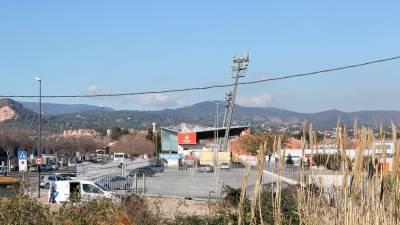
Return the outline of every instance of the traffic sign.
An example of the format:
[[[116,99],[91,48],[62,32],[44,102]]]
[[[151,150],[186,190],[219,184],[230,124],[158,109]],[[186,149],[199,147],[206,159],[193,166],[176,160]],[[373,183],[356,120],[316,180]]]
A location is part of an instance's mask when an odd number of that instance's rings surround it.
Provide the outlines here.
[[[19,171],[27,171],[27,160],[25,159],[19,159]]]
[[[41,165],[43,161],[41,157],[38,157],[38,159],[37,157],[35,161],[37,165]]]
[[[18,151],[18,159],[21,160],[27,160],[27,152],[25,151]]]

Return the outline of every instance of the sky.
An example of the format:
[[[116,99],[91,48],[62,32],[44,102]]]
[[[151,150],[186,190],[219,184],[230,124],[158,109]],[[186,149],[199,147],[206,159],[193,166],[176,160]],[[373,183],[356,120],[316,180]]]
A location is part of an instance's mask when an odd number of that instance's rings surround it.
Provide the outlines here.
[[[36,75],[43,79],[43,95],[69,95],[135,92],[172,89],[232,83],[232,57],[247,52],[251,54],[248,70],[241,81],[248,81],[275,77],[359,63],[372,60],[400,55],[400,5],[399,1],[338,0],[268,1],[210,1],[104,1],[98,0],[72,1],[0,1],[0,95],[34,95],[38,93],[38,83],[31,78]],[[237,103],[245,106],[264,107],[274,107],[302,112],[315,112],[333,109],[346,111],[369,110],[400,110],[399,92],[400,76],[400,60],[312,77],[277,81],[254,85],[239,86]],[[84,99],[43,99],[44,102],[71,103],[83,103],[108,106],[118,109],[154,110],[181,107],[208,100],[223,100],[228,87],[210,90],[179,93]],[[21,101],[38,101],[26,98]]]

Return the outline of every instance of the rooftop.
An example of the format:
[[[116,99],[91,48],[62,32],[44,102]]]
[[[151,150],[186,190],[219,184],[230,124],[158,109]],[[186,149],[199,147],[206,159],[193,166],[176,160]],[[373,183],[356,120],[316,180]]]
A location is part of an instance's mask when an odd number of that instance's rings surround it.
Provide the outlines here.
[[[185,133],[196,132],[201,132],[219,130],[224,130],[227,128],[223,127],[218,127],[220,128],[212,127],[208,127],[200,125],[191,124],[185,123],[181,123],[180,125],[174,126],[162,127],[162,129],[171,130],[169,131]],[[247,126],[231,126],[231,129],[240,128],[247,128]]]

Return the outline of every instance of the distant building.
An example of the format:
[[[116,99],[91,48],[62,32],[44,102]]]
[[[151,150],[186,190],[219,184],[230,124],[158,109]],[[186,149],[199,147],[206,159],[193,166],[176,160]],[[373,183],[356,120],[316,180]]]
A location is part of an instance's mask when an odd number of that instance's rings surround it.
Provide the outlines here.
[[[197,125],[183,123],[177,126],[163,127],[161,129],[161,153],[165,153],[172,154],[170,153],[181,154],[185,158],[190,158],[192,157],[197,158],[200,154],[201,151],[213,149],[217,147],[218,139],[222,139],[225,135],[225,128],[208,127]],[[233,126],[230,130],[229,137],[232,138],[238,137],[242,132],[250,130],[247,126]]]
[[[88,136],[96,136],[96,134],[97,134],[95,130],[87,129],[79,129],[77,130],[64,130],[63,135],[65,137],[71,137]]]

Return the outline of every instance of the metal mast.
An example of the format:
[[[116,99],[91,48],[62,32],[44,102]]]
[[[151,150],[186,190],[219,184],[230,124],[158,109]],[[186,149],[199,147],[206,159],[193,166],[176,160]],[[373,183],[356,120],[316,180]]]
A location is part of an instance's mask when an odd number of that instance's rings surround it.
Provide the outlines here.
[[[222,141],[222,145],[221,146],[221,142],[218,147],[218,151],[227,151],[229,136],[230,129],[232,120],[232,114],[233,114],[236,97],[238,82],[239,84],[239,78],[244,77],[244,73],[246,72],[249,62],[250,57],[249,53],[246,53],[245,56],[237,58],[235,55],[233,58],[232,72],[234,73],[233,79],[234,77],[234,83],[233,90],[229,92],[226,96],[226,109],[224,118],[223,127],[225,127],[225,135]]]

